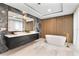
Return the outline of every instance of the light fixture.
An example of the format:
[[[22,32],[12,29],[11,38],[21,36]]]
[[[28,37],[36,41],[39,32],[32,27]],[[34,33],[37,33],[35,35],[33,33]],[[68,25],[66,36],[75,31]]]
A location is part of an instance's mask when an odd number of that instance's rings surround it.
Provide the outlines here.
[[[6,12],[3,10],[0,12],[4,14]]]
[[[49,9],[46,11],[50,12],[53,10]]]
[[[23,15],[23,19],[26,20],[27,19],[26,15]]]
[[[23,17],[24,20],[27,21],[27,16],[26,11],[22,11]]]
[[[24,14],[27,12],[23,11],[21,12]]]

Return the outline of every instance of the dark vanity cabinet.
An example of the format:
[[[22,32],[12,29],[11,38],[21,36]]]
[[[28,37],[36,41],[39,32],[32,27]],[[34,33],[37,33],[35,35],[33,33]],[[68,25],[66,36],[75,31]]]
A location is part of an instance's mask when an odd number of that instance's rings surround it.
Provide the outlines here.
[[[33,34],[21,36],[15,37],[10,37],[10,38],[5,36],[6,42],[7,47],[10,49],[12,49],[22,45],[33,41],[39,38],[39,34],[37,33],[38,34]]]

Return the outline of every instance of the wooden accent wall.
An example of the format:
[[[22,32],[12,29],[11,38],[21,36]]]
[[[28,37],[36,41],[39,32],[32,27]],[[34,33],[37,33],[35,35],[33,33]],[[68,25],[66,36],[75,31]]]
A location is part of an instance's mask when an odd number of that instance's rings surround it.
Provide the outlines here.
[[[71,42],[73,41],[73,20],[72,15],[67,15],[65,16],[58,17],[47,19],[43,19],[41,22],[41,31],[40,35],[41,37],[45,37],[46,34],[59,35],[66,35],[67,32],[69,35],[69,39],[66,41]]]

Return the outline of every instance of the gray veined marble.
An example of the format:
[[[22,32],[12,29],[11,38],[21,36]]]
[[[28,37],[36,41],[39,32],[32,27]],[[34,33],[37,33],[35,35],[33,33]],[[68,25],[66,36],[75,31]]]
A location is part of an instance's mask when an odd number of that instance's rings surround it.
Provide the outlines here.
[[[5,45],[4,34],[3,32],[0,32],[0,53],[2,53],[8,50],[7,46]]]

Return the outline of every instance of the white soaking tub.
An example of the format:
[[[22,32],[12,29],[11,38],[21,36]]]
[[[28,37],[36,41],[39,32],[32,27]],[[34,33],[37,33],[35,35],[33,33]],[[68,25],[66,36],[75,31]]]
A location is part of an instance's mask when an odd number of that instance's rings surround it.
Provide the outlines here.
[[[66,37],[65,36],[53,35],[45,35],[47,43],[54,45],[60,46],[64,46],[66,41]]]

